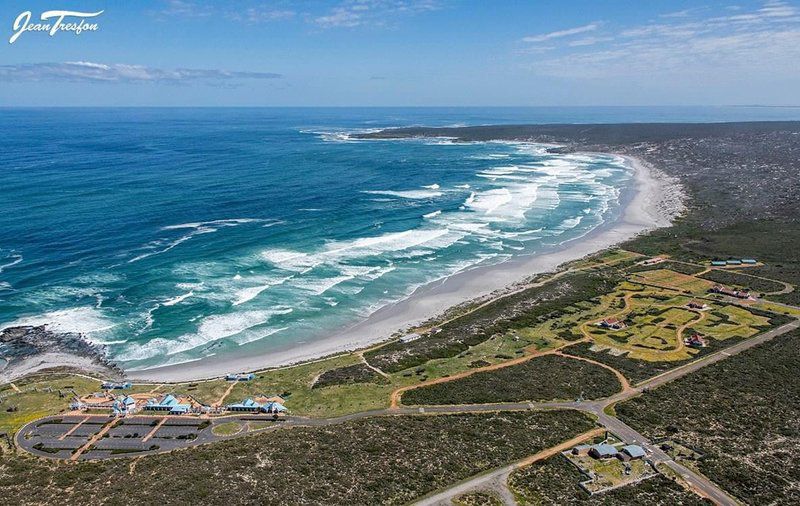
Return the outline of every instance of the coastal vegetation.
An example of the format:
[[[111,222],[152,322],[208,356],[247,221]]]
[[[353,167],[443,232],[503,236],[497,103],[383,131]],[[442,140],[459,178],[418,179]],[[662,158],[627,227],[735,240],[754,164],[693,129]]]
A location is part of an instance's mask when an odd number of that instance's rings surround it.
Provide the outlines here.
[[[616,278],[606,273],[575,273],[535,286],[496,300],[476,309],[462,317],[445,323],[421,338],[410,341],[399,340],[365,353],[365,358],[373,365],[387,372],[396,372],[420,365],[430,360],[455,356],[495,335],[514,329],[529,327],[563,315],[565,307],[597,297],[610,291],[615,284]]]
[[[402,402],[407,405],[470,404],[501,402],[510,402],[560,400],[571,400],[579,397],[590,399],[610,396],[621,389],[620,383],[613,373],[599,366],[583,361],[551,354],[531,359],[519,364],[483,372],[479,372],[453,381],[421,387],[405,392],[402,397]]]
[[[794,331],[646,393],[642,396],[617,405],[616,412],[619,417],[648,437],[656,440],[669,438],[703,455],[698,464],[702,473],[733,495],[749,504],[788,504],[800,501],[797,480],[800,470],[796,456],[800,449],[800,432],[797,421],[800,416],[800,377],[796,374],[800,367],[800,332]]]
[[[86,497],[103,497],[107,504],[121,504],[135,497],[145,504],[162,504],[172,501],[177,489],[183,502],[254,504],[290,503],[295,504],[403,504],[439,488],[487,470],[506,465],[592,428],[594,423],[582,414],[572,411],[508,412],[477,414],[378,417],[323,427],[299,427],[279,433],[269,432],[184,450],[179,453],[141,457],[134,466],[128,460],[112,460],[69,464],[4,453],[0,458],[0,484],[6,501],[12,504],[38,504],[57,501],[61,504],[83,504]],[[253,494],[252,482],[266,484]],[[169,468],[168,478],[162,473]]]
[[[386,379],[366,364],[361,363],[329,370],[321,374],[314,383],[312,388],[322,388],[335,385],[342,385],[360,383],[389,383]]]

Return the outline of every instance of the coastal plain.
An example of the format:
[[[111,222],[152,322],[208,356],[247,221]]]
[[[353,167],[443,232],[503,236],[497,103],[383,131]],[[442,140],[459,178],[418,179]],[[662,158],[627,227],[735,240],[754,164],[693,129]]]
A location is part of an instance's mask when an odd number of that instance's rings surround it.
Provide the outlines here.
[[[133,382],[131,394],[173,393],[212,407],[262,395],[281,396],[290,412],[279,421],[255,421],[235,416],[203,415],[213,430],[175,450],[151,449],[107,459],[78,458],[103,438],[101,432],[86,432],[77,458],[56,459],[46,445],[33,446],[38,423],[67,416],[69,398],[98,391],[101,381],[71,370],[42,371],[0,386],[0,431],[7,435],[0,460],[0,480],[6,499],[18,505],[57,501],[77,505],[88,494],[100,494],[112,505],[135,497],[140,504],[172,502],[164,486],[163,473],[183,492],[182,500],[263,504],[404,504],[493,503],[705,504],[788,504],[797,500],[796,454],[800,444],[795,422],[800,415],[792,371],[797,369],[800,263],[800,190],[800,122],[771,123],[517,126],[390,130],[363,135],[370,138],[445,137],[461,142],[495,140],[557,144],[558,151],[619,153],[649,167],[646,174],[666,183],[649,187],[659,198],[646,197],[640,214],[626,218],[648,232],[601,235],[580,259],[564,263],[553,257],[540,271],[525,262],[509,268],[529,271],[529,279],[415,324],[410,332],[367,348],[286,367],[257,371],[249,381],[202,380]],[[616,486],[591,495],[581,483],[591,478],[578,471],[562,453],[583,442],[613,442],[642,445],[653,473],[638,481],[625,479],[624,466],[602,478]],[[254,487],[269,492],[258,496],[243,492]],[[108,414],[91,415],[112,427]],[[744,469],[760,479],[742,479]]]

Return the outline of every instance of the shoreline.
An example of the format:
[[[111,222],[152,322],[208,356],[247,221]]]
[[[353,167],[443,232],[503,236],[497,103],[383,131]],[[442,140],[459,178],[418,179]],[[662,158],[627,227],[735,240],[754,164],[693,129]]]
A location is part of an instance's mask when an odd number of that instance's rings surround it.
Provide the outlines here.
[[[645,232],[670,225],[673,219],[684,210],[684,195],[678,182],[638,158],[628,155],[604,152],[624,159],[633,172],[633,185],[627,189],[622,201],[622,210],[615,220],[604,223],[580,237],[567,241],[548,253],[520,256],[498,264],[474,267],[420,287],[405,299],[380,308],[364,320],[346,328],[334,331],[330,336],[311,343],[291,346],[285,349],[257,355],[212,357],[191,362],[134,371],[124,371],[129,379],[138,381],[175,383],[218,378],[232,372],[265,370],[322,360],[328,357],[367,348],[386,341],[391,337],[439,316],[456,306],[480,298],[489,297],[496,292],[509,289],[535,275],[555,271],[560,265],[612,247]]]

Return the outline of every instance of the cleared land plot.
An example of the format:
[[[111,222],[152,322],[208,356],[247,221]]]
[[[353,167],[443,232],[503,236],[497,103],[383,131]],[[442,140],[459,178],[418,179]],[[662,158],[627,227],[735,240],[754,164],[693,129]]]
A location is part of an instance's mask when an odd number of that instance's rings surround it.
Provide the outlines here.
[[[800,332],[794,331],[698,371],[617,406],[615,411],[624,421],[650,438],[668,438],[679,442],[703,454],[698,464],[700,471],[731,494],[750,504],[800,504],[799,476],[800,430],[797,421],[800,417],[800,377],[797,373],[800,368]]]
[[[404,392],[401,398],[404,405],[463,404],[505,402],[538,401],[561,399],[574,399],[582,394],[586,398],[591,399],[609,396],[621,390],[621,385],[613,373],[597,365],[556,355],[544,355],[519,364],[484,372],[477,372],[469,376],[450,381],[429,386],[425,386]]]
[[[700,294],[705,293],[716,284],[713,282],[677,272],[665,269],[655,269],[631,274],[631,278],[635,281],[658,286],[670,288],[681,291],[685,293]]]
[[[668,506],[681,505],[690,506],[711,504],[690,492],[674,482],[660,475],[635,484],[631,484],[596,495],[591,496],[579,487],[579,482],[586,480],[586,476],[581,473],[560,454],[546,460],[535,463],[512,473],[509,479],[509,485],[522,505],[556,504],[561,505],[579,504],[620,505],[638,505]]]
[[[484,471],[506,465],[593,428],[594,424],[588,417],[573,411],[524,412],[382,417],[349,422],[327,427],[299,427],[281,432],[279,437],[273,432],[183,450],[178,454],[151,455],[138,460],[133,468],[128,460],[108,460],[99,462],[68,464],[23,457],[0,456],[0,483],[6,500],[12,504],[37,504],[57,501],[61,504],[84,504],[86,497],[101,497],[110,504],[125,503],[132,497],[143,497],[153,504],[164,504],[174,500],[176,490],[180,491],[182,502],[214,504],[404,504],[423,495]]]

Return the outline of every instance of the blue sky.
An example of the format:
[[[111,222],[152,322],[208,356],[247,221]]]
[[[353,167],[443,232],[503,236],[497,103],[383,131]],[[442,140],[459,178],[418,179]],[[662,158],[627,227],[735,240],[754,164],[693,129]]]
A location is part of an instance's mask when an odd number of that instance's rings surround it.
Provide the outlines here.
[[[322,106],[531,105],[707,105],[730,104],[799,105],[800,93],[800,4],[782,0],[704,2],[692,1],[602,1],[334,0],[330,1],[248,0],[227,3],[196,0],[109,2],[85,0],[5,1],[0,4],[0,24],[4,41],[0,43],[0,105],[277,105]],[[86,21],[98,24],[99,30],[80,33],[24,32],[11,44],[14,22],[23,11],[31,11],[34,23],[44,11],[58,9],[104,13]]]

